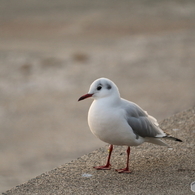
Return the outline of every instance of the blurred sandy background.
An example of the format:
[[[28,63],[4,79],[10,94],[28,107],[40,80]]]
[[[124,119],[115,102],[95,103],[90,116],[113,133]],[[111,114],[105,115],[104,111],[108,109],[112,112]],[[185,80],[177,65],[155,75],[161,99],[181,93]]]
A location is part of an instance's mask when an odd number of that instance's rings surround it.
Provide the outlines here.
[[[89,130],[87,123],[87,112],[92,100],[77,102],[78,98],[87,92],[91,82],[100,77],[107,77],[113,80],[118,86],[123,97],[137,103],[160,121],[176,113],[195,105],[195,0],[140,0],[134,1],[96,0],[41,0],[20,0],[14,1],[0,0],[0,192],[4,191],[42,173],[91,151],[105,144],[94,137]]]

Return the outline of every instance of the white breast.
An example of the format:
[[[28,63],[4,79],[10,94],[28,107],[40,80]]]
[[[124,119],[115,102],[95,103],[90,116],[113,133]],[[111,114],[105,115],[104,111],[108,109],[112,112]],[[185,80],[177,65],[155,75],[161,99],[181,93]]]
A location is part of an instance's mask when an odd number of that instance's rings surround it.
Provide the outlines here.
[[[105,105],[104,103],[103,105],[101,101],[94,101],[91,106],[89,110],[88,117],[88,122],[91,132],[101,140],[107,143],[115,145],[125,145],[129,146],[138,145],[144,142],[144,138],[140,137],[136,140],[136,136],[133,132],[133,131],[125,119],[124,114],[124,110],[117,108],[107,106],[105,109]]]

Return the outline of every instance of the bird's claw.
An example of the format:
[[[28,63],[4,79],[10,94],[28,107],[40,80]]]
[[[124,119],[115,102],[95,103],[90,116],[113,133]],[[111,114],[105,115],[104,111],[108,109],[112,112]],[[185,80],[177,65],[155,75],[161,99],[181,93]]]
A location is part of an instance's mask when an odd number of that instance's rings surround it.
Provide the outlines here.
[[[115,171],[117,171],[119,173],[129,173],[133,172],[128,169],[130,168],[125,168],[123,169],[115,169]]]
[[[111,165],[106,165],[102,166],[96,166],[92,167],[95,168],[97,170],[110,170],[111,169]]]

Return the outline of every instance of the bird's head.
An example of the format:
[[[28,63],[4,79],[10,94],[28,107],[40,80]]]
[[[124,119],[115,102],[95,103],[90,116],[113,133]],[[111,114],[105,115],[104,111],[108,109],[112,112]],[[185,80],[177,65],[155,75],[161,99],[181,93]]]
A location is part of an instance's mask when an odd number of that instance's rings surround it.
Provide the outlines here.
[[[110,80],[106,78],[100,78],[96,80],[91,84],[89,91],[86,95],[81,96],[78,101],[84,100],[85,99],[91,97],[96,100],[102,98],[103,98],[111,96],[116,97],[120,97],[120,95],[117,86]]]

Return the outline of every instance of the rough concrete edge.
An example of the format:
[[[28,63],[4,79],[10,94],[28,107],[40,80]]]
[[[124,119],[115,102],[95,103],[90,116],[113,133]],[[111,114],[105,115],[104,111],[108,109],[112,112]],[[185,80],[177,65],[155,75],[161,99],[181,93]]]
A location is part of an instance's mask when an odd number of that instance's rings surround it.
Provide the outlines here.
[[[84,159],[92,155],[93,155],[104,148],[105,147],[100,147],[102,148],[99,148],[89,153],[77,158],[72,160],[69,162],[62,165],[60,165],[57,167],[56,167],[49,171],[47,171],[39,175],[34,178],[30,179],[29,180],[14,187],[2,193],[2,195],[5,195],[21,187],[26,184],[32,180],[36,179],[37,177],[46,175],[51,172],[54,171],[56,170],[54,169],[57,169],[61,167],[67,167],[74,164],[77,160],[82,159],[80,158]],[[169,117],[164,119],[161,122],[160,120],[160,125],[164,123],[165,123],[170,120],[170,122],[172,118],[177,118],[177,116],[183,115],[183,116],[187,113],[193,110],[195,110],[195,106],[192,106],[194,107],[185,110],[181,112],[175,114]]]

